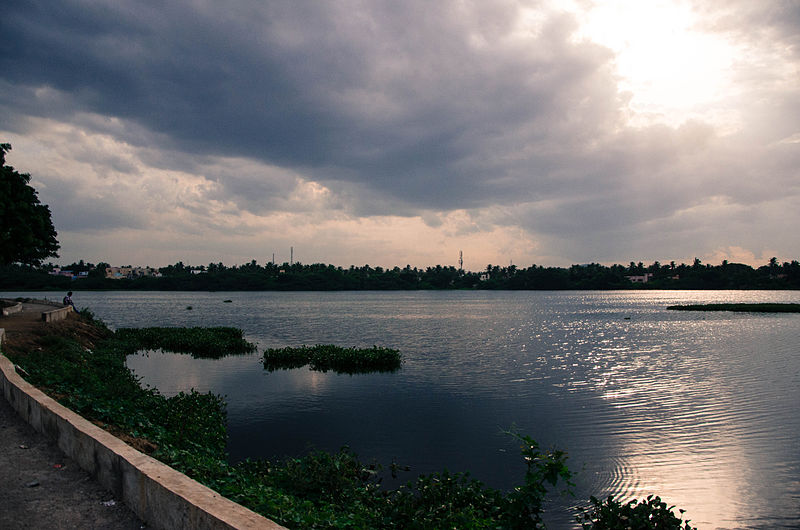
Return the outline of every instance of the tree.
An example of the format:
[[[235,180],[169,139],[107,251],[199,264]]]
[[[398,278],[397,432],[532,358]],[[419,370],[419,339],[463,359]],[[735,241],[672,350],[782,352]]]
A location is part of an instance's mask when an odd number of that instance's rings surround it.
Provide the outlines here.
[[[56,239],[57,233],[52,225],[50,207],[39,202],[36,190],[29,185],[31,175],[18,173],[13,167],[5,165],[5,154],[11,150],[11,145],[3,142],[0,146],[0,165],[2,165],[2,173],[0,177],[0,264],[5,265],[16,263],[41,266],[42,261],[49,257],[58,257],[57,251],[60,247]]]
[[[94,268],[89,271],[88,276],[91,278],[97,278],[102,279],[106,278],[106,269],[111,266],[106,262],[100,261]]]

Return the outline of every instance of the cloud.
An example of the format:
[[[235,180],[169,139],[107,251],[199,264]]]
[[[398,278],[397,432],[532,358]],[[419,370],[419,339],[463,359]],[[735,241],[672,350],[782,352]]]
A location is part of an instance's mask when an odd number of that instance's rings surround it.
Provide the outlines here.
[[[401,256],[405,252],[421,261],[440,255],[419,249],[419,233],[428,241],[454,241],[489,259],[477,242],[502,256],[517,253],[531,260],[589,262],[700,254],[708,249],[740,246],[759,256],[757,231],[770,234],[778,221],[765,207],[790,208],[798,199],[798,150],[796,142],[800,92],[796,88],[798,11],[789,4],[734,2],[722,4],[695,3],[696,28],[736,50],[729,76],[737,82],[701,113],[690,118],[634,115],[630,93],[623,93],[613,50],[585,39],[581,30],[583,4],[542,3],[534,9],[520,2],[369,2],[303,3],[236,1],[225,5],[178,1],[163,5],[69,1],[54,6],[47,2],[13,3],[0,20],[0,112],[4,136],[15,145],[11,160],[34,175],[62,234],[78,245],[82,233],[122,233],[164,257],[181,235],[205,256],[245,255],[254,249],[300,241],[339,256]],[[741,222],[742,211],[762,223],[757,230]],[[796,242],[781,240],[785,253],[800,252]],[[796,221],[796,215],[785,211],[784,221]],[[702,227],[685,228],[690,219]]]
[[[229,9],[177,2],[158,10],[146,7],[132,11],[125,4],[65,2],[58,10],[44,4],[29,4],[5,18],[3,29],[9,43],[2,62],[6,79],[36,101],[53,102],[45,107],[108,115],[140,125],[166,136],[166,147],[200,154],[245,156],[278,166],[312,170],[316,180],[356,182],[398,200],[426,207],[443,208],[491,203],[498,196],[515,195],[549,163],[548,152],[568,149],[564,142],[584,141],[601,128],[603,120],[614,119],[614,87],[608,67],[609,55],[594,45],[569,41],[575,22],[565,15],[551,14],[536,35],[513,36],[518,9],[512,2],[490,11],[466,8],[461,4],[378,3],[293,6],[237,2]],[[598,80],[607,87],[597,91]]]

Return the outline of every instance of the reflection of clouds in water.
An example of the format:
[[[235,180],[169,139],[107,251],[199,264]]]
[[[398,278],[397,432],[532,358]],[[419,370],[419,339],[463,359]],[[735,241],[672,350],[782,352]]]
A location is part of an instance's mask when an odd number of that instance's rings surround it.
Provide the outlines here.
[[[159,351],[129,355],[126,359],[126,364],[140,380],[140,384],[156,388],[164,395],[170,396],[182,391],[186,392],[193,389],[203,392],[207,392],[210,386],[209,378],[202,368],[190,356],[157,352]]]
[[[317,396],[323,395],[331,386],[331,379],[337,376],[332,372],[321,372],[312,370],[306,366],[302,368],[287,370],[264,371],[263,385],[269,386],[272,392],[285,392],[293,394],[300,393]]]
[[[267,398],[279,401],[286,401],[280,396],[323,396],[328,389],[334,374],[315,371],[305,368],[270,372],[263,369],[260,354],[230,356],[219,359],[194,359],[190,355],[156,351],[128,356],[127,365],[141,380],[141,384],[155,387],[168,396],[194,389],[201,392],[209,392],[225,396],[230,411],[252,405]]]
[[[241,377],[248,372],[253,364],[255,356],[251,355],[226,357],[221,359],[194,359],[189,355],[156,351],[143,354],[129,355],[126,360],[127,365],[137,376],[141,377],[141,383],[157,388],[165,395],[173,395],[181,391],[185,392],[194,389],[200,392],[208,392],[225,394],[225,390],[233,386],[242,384]]]

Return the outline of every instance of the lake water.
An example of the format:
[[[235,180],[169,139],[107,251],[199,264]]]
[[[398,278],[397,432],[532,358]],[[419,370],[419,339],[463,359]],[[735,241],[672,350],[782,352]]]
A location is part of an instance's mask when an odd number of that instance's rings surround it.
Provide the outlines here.
[[[654,493],[683,509],[698,528],[800,528],[800,316],[796,314],[745,314],[666,311],[668,304],[698,302],[800,302],[800,292],[748,291],[532,292],[416,292],[249,293],[75,292],[76,306],[89,308],[112,327],[225,325],[242,328],[247,338],[263,348],[330,343],[346,346],[384,346],[400,349],[406,363],[394,374],[338,375],[301,369],[271,372],[263,370],[257,354],[198,361],[184,355],[154,353],[129,357],[128,364],[146,382],[168,395],[192,388],[226,395],[231,459],[301,454],[308,446],[334,451],[347,444],[365,461],[411,465],[412,472],[404,478],[443,469],[466,471],[491,486],[507,489],[520,482],[524,470],[517,443],[502,431],[512,428],[568,452],[570,468],[577,472],[575,497],[556,501],[563,506],[584,505],[589,496],[642,497]],[[553,528],[574,526],[570,513],[554,508],[549,520]],[[53,300],[64,293],[44,293]]]

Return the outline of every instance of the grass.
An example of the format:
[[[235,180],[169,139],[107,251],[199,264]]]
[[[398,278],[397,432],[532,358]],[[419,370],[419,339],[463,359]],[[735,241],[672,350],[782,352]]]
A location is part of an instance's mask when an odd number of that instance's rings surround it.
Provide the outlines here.
[[[398,350],[375,346],[368,348],[348,348],[332,345],[309,346],[278,348],[267,349],[264,353],[263,362],[265,369],[269,370],[297,368],[307,365],[313,370],[352,374],[374,372],[389,372],[398,370],[402,364],[402,356]]]
[[[675,305],[667,307],[668,310],[695,311],[720,311],[743,312],[780,313],[796,313],[800,312],[800,304],[790,303],[727,303],[723,304],[705,304],[683,305]]]

